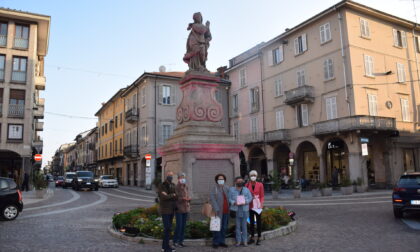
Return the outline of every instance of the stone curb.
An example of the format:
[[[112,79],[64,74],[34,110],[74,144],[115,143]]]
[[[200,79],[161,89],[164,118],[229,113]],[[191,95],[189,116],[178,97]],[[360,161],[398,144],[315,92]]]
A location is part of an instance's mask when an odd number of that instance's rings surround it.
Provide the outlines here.
[[[140,243],[144,244],[155,245],[161,244],[162,240],[160,239],[141,237],[133,237],[127,236],[122,233],[115,230],[112,225],[108,226],[108,231],[113,237],[124,240],[132,242]],[[297,227],[296,221],[292,221],[286,226],[281,227],[277,229],[269,231],[262,232],[262,239],[265,240],[283,236],[287,235],[295,231]],[[213,243],[211,239],[184,239],[184,244],[188,246],[209,246]],[[228,245],[234,245],[236,242],[234,238],[226,238],[225,242]]]

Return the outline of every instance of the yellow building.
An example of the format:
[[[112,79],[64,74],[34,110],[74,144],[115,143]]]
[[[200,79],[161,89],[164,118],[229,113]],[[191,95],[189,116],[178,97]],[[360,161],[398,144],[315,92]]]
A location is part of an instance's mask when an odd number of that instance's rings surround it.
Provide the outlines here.
[[[105,103],[101,104],[103,105],[95,115],[98,119],[97,128],[98,126],[98,142],[97,149],[98,157],[97,174],[100,175],[106,174],[113,175],[118,179],[119,183],[124,185],[128,184],[126,172],[123,168],[123,159],[124,157],[123,152],[124,134],[123,130],[124,126],[124,100],[121,96],[121,93],[126,89],[122,88],[112,98]]]

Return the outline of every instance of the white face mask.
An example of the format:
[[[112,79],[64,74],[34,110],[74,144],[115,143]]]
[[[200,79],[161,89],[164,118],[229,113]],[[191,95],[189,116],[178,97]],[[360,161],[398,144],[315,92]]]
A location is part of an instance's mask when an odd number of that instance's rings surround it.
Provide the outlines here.
[[[218,184],[220,185],[224,185],[224,182],[226,181],[222,180],[218,180]]]
[[[250,179],[252,181],[256,181],[257,177],[255,176],[251,176]]]
[[[179,180],[181,182],[179,183],[185,184],[186,183],[186,179],[184,178]]]

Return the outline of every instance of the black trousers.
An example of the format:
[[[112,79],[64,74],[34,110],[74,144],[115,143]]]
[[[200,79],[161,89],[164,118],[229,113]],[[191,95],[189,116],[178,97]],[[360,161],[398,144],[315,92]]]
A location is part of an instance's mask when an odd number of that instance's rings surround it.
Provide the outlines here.
[[[261,219],[261,215],[258,214],[252,210],[249,211],[250,225],[250,231],[251,237],[254,237],[255,231],[255,217],[253,216],[256,216],[257,231],[259,239],[261,237],[262,227]]]

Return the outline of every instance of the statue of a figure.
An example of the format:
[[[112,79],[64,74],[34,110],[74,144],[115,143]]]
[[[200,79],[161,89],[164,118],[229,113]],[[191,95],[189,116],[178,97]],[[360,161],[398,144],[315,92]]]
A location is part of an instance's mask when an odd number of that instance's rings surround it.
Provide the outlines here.
[[[212,39],[210,31],[210,23],[208,20],[204,26],[202,23],[203,19],[201,13],[197,11],[193,16],[194,23],[190,23],[187,30],[191,30],[187,42],[187,51],[183,59],[188,65],[190,71],[209,72],[206,68],[207,55],[207,51],[209,47],[209,43]]]

